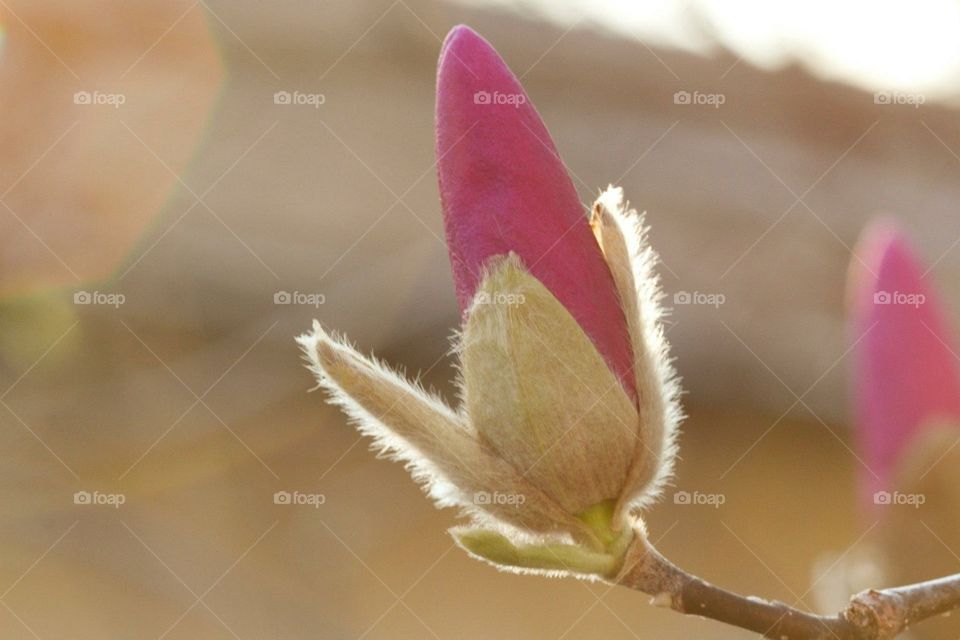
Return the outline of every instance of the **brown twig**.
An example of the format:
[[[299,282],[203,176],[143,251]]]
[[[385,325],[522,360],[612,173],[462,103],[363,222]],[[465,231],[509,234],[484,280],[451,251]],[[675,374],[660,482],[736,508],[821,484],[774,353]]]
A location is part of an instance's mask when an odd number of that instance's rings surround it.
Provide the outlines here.
[[[868,590],[855,595],[843,612],[830,616],[819,615],[799,610],[784,603],[736,594],[711,584],[678,568],[665,558],[641,536],[637,536],[626,557],[624,568],[615,579],[616,583],[652,595],[654,604],[669,607],[681,613],[705,617],[759,633],[765,637],[778,640],[885,640],[895,637],[910,625],[960,606],[960,574],[906,586],[881,590]]]

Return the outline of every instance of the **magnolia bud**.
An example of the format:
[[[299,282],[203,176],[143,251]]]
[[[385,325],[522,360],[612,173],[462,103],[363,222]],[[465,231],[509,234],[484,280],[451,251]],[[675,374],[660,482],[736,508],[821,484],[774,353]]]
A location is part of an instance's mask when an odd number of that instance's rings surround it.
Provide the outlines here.
[[[539,117],[513,75],[489,44],[466,27],[457,27],[444,44],[438,79],[437,128],[441,198],[457,293],[465,322],[455,349],[460,358],[462,407],[456,410],[316,326],[299,340],[321,384],[376,446],[405,462],[440,506],[457,506],[472,519],[471,525],[450,531],[468,553],[506,569],[612,578],[620,572],[629,545],[646,534],[636,511],[654,499],[671,472],[679,414],[677,385],[662,328],[654,254],[646,244],[640,216],[624,207],[621,191],[611,188],[598,199],[589,224],[572,184]],[[475,98],[492,89],[524,98],[508,109]]]
[[[651,273],[653,254],[644,246],[637,214],[623,210],[619,191],[608,191],[595,206],[594,224],[626,311],[640,401],[635,404],[576,320],[513,253],[491,261],[471,305],[458,346],[463,404],[460,412],[323,331],[319,324],[299,340],[321,384],[377,446],[406,462],[440,506],[458,506],[473,518],[473,526],[451,530],[455,538],[470,554],[512,570],[559,571],[610,577],[620,569],[626,547],[643,526],[631,520],[631,511],[651,501],[670,472],[675,449],[673,440],[680,414],[676,399],[677,391],[659,322],[658,289]]]

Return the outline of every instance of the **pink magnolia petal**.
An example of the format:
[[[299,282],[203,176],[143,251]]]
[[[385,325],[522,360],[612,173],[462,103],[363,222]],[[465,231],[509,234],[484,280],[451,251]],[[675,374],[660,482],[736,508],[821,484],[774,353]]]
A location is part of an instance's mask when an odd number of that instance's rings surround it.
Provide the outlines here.
[[[438,172],[446,232],[460,310],[467,311],[476,290],[486,262],[493,256],[516,252],[530,271],[553,293],[583,328],[632,398],[636,399],[631,350],[626,323],[611,274],[586,218],[585,211],[545,126],[516,78],[489,43],[467,27],[458,25],[446,38],[439,62],[436,113]]]
[[[902,233],[891,221],[873,224],[863,235],[857,252],[864,264],[854,261],[850,285],[853,339],[861,340],[855,352],[854,380],[855,406],[859,440],[863,458],[873,473],[865,471],[862,484],[867,500],[877,490],[893,490],[891,476],[906,446],[923,426],[938,418],[960,418],[960,379],[953,343],[941,305],[932,286]]]

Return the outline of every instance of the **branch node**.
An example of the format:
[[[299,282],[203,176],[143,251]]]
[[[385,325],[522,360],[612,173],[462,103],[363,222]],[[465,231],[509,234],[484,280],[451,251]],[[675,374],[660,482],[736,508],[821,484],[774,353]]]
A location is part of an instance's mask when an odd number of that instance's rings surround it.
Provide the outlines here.
[[[868,589],[853,596],[850,602],[842,614],[845,619],[858,629],[862,637],[878,640],[885,640],[893,638],[906,628],[907,620],[907,605],[899,595],[874,589]]]

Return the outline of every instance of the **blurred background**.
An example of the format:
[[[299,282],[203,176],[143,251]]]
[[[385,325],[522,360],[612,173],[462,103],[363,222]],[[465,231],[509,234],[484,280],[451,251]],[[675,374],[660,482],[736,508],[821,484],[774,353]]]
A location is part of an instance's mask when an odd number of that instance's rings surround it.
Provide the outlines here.
[[[721,505],[676,504],[671,494],[649,514],[650,535],[675,562],[722,586],[810,608],[835,607],[848,595],[843,568],[874,545],[877,522],[855,507],[854,477],[863,467],[850,437],[846,379],[851,340],[844,327],[844,277],[860,230],[877,214],[895,214],[910,233],[954,316],[960,303],[960,126],[960,4],[950,0],[904,3],[681,0],[646,3],[607,1],[284,0],[0,0],[3,39],[0,57],[0,449],[0,637],[14,639],[163,638],[747,638],[752,634],[648,606],[643,595],[600,585],[501,574],[455,550],[446,531],[456,514],[434,510],[400,466],[379,460],[313,386],[292,338],[317,319],[422,378],[451,399],[449,337],[458,322],[439,209],[432,134],[435,65],[443,35],[456,23],[468,23],[492,42],[519,76],[550,129],[585,203],[612,182],[648,217],[672,314],[668,335],[688,394],[676,490],[724,496]],[[960,570],[946,532],[929,531],[915,540],[917,552],[937,547],[941,574]],[[283,504],[276,491],[310,496],[309,504]]]

